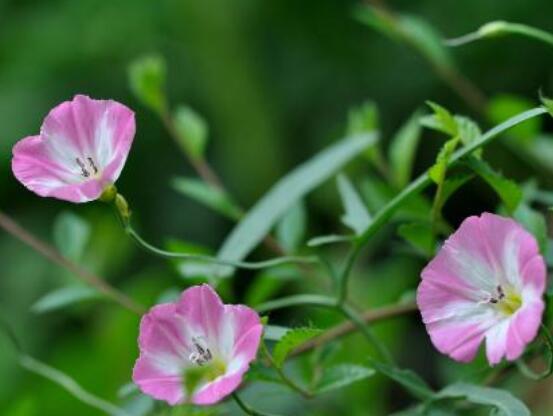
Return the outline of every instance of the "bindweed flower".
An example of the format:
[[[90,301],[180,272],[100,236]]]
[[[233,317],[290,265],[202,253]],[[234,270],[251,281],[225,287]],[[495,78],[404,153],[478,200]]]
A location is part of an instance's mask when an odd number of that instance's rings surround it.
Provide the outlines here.
[[[459,228],[445,243],[437,255],[422,271],[422,280],[417,291],[417,302],[432,342],[439,351],[458,361],[467,362],[474,358],[481,343],[485,340],[487,359],[491,365],[499,363],[503,357],[513,361],[522,354],[525,346],[535,338],[540,325],[544,304],[542,298],[545,288],[546,268],[534,237],[513,220],[485,212],[479,217],[473,216],[465,219]]]
[[[19,141],[13,148],[12,170],[17,179],[26,187],[40,196],[52,197],[77,203],[86,202],[97,199],[117,180],[125,164],[135,133],[135,124],[134,113],[124,105],[111,100],[95,100],[83,95],[76,95],[73,100],[62,103],[50,111],[44,121],[39,135],[27,137]]]
[[[133,380],[144,393],[173,405],[184,403],[192,403],[200,405],[209,405],[218,402],[234,391],[240,385],[244,373],[248,370],[250,362],[255,359],[262,333],[262,326],[259,316],[254,310],[242,305],[224,305],[218,296],[209,285],[193,286],[184,291],[177,303],[156,305],[141,320],[139,340],[140,355],[133,370]]]

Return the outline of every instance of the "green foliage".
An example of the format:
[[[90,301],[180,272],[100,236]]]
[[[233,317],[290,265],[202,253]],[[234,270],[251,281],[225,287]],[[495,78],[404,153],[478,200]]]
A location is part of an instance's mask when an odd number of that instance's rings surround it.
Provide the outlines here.
[[[428,101],[427,103],[433,111],[433,115],[422,117],[420,121],[422,125],[428,128],[436,130],[442,132],[451,137],[457,136],[459,133],[459,129],[458,124],[453,115],[445,108],[436,103]]]
[[[341,364],[339,365],[331,366],[324,369],[324,371],[321,377],[318,381],[314,391],[315,394],[321,394],[341,388],[345,387],[351,384],[368,378],[374,375],[375,371],[369,368],[363,366],[352,364]]]
[[[375,103],[371,101],[367,101],[356,107],[351,109],[348,114],[347,135],[351,136],[359,134],[364,134],[379,130],[379,116],[378,109]]]
[[[218,258],[226,260],[242,260],[262,240],[273,226],[289,209],[309,192],[333,175],[339,169],[361,152],[376,142],[375,134],[367,134],[344,139],[323,151],[311,159],[290,172],[272,187],[253,207],[227,237],[218,253]],[[231,267],[220,268],[218,274],[228,276],[233,272]]]
[[[362,200],[352,184],[345,175],[339,175],[337,179],[338,188],[344,208],[345,212],[341,219],[343,223],[354,231],[357,235],[363,232],[369,224],[371,220],[370,215]]]
[[[467,159],[468,166],[491,186],[502,200],[506,207],[508,212],[511,214],[515,211],[522,199],[522,190],[515,182],[506,178],[502,175],[494,170],[489,164],[482,160],[481,161],[473,157]]]
[[[74,261],[80,260],[84,253],[90,237],[91,231],[89,224],[79,216],[69,211],[64,211],[57,216],[54,222],[53,229],[54,241],[59,251],[66,257]]]
[[[547,253],[548,239],[547,224],[543,215],[525,203],[521,203],[513,214],[514,219],[521,223],[529,232],[533,234],[539,245],[541,253]]]
[[[328,235],[324,236],[320,236],[312,238],[306,243],[310,247],[318,247],[324,245],[338,243],[343,243],[352,241],[352,236],[336,235]]]
[[[165,113],[167,106],[165,95],[165,87],[167,72],[165,60],[160,55],[149,55],[137,59],[129,65],[128,71],[130,88],[134,94],[143,104],[159,114]]]
[[[289,330],[278,342],[275,346],[272,352],[273,359],[275,364],[278,368],[282,368],[288,355],[297,347],[321,334],[321,330],[313,328],[295,328]]]
[[[389,157],[392,176],[393,181],[398,188],[402,188],[406,186],[411,178],[415,155],[421,134],[420,121],[419,123],[420,116],[419,112],[415,112],[404,124],[394,136],[391,141],[388,153]]]
[[[417,16],[407,15],[401,15],[398,19],[394,19],[386,13],[374,7],[362,6],[358,6],[355,10],[355,16],[357,20],[370,26],[396,41],[405,42],[411,45],[415,48],[427,59],[435,66],[443,68],[448,68],[453,64],[447,50],[444,46],[440,35],[435,28],[423,19]]]
[[[380,373],[400,384],[410,393],[416,398],[422,400],[426,400],[434,397],[434,392],[423,379],[414,372],[406,369],[401,369],[391,365],[371,360],[370,361],[370,365]]]
[[[306,229],[307,215],[303,201],[300,200],[291,208],[277,224],[276,232],[278,240],[282,247],[284,248],[285,252],[292,253],[296,252],[304,240]]]
[[[203,158],[208,139],[208,125],[201,115],[188,106],[179,105],[174,112],[173,118],[174,124],[180,144],[186,153],[193,159],[199,159]]]
[[[490,121],[494,124],[498,124],[515,115],[530,109],[535,106],[534,102],[526,98],[514,95],[506,94],[501,94],[493,97],[488,104],[487,115]],[[512,128],[509,132],[509,136],[515,138],[522,143],[528,143],[535,139],[541,130],[542,120],[538,118],[535,118]]]
[[[530,416],[531,414],[525,404],[505,390],[503,390],[464,383],[457,383],[449,386],[440,391],[434,396],[434,400],[458,398],[462,398],[472,403],[487,406],[493,406],[496,410],[495,414],[499,416]]]
[[[56,310],[85,301],[100,298],[101,294],[96,289],[84,286],[68,286],[49,292],[38,300],[32,305],[31,310],[36,313],[41,313],[50,312]]]
[[[258,274],[245,293],[245,300],[247,304],[253,306],[258,305],[268,300],[279,292],[285,285],[289,284],[291,280],[296,280],[301,276],[296,267],[289,265],[285,265],[265,270]]]
[[[198,179],[182,177],[178,177],[172,181],[172,185],[175,190],[192,199],[231,219],[236,220],[240,218],[242,213],[240,209],[231,198],[231,197],[222,190],[216,188]]]
[[[449,161],[455,150],[460,140],[459,136],[455,136],[455,137],[447,141],[443,146],[439,152],[437,156],[435,164],[429,169],[429,175],[432,180],[439,186],[443,184],[445,180],[446,173]]]
[[[409,223],[407,224],[402,224],[398,229],[398,234],[402,237],[414,247],[427,257],[431,257],[434,253],[436,245],[436,241],[430,224],[424,223]]]

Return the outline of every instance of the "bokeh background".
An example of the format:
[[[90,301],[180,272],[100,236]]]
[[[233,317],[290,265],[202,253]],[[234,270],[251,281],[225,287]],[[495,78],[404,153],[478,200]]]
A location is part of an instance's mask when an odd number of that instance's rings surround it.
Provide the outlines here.
[[[509,108],[491,111],[481,97],[471,103],[454,91],[450,81],[412,47],[385,35],[352,18],[357,1],[237,0],[102,0],[0,0],[0,209],[46,241],[64,246],[63,224],[78,222],[83,228],[80,241],[68,237],[78,262],[147,305],[191,284],[172,263],[144,254],[126,238],[112,212],[99,202],[81,206],[39,198],[19,185],[10,172],[11,147],[19,138],[36,133],[50,108],[78,93],[121,101],[136,111],[137,131],[134,147],[118,185],[133,207],[134,220],[143,234],[160,245],[174,239],[216,249],[234,224],[175,191],[170,182],[177,176],[194,176],[193,170],[168,135],[157,116],[138,101],[129,90],[127,67],[137,58],[154,52],[167,60],[167,91],[170,104],[186,103],[203,116],[210,127],[207,157],[237,201],[250,207],[282,174],[343,135],[349,109],[371,99],[378,106],[383,147],[403,122],[428,99],[475,118],[484,129],[509,112]],[[32,306],[49,291],[73,283],[76,279],[0,230],[0,313],[12,326],[28,352],[67,373],[96,395],[144,411],[153,405],[143,398],[117,396],[121,386],[129,382],[136,351],[138,317],[105,300],[91,300],[41,314]],[[536,103],[539,89],[553,91],[553,50],[520,37],[484,41],[446,52],[453,72],[463,78],[462,93],[475,88],[488,99],[510,93]],[[408,396],[388,381],[377,376],[307,403],[282,388],[260,384],[246,390],[243,397],[264,409],[287,414],[347,415],[380,415],[396,411],[411,402]],[[549,0],[394,1],[387,5],[395,12],[419,16],[447,38],[464,34],[486,22],[499,19],[522,22],[550,30],[553,10]],[[369,246],[355,270],[352,294],[357,305],[383,305],[397,300],[415,288],[424,260],[405,250],[392,227],[380,233]],[[0,415],[96,415],[98,411],[87,407],[50,382],[19,368],[9,344],[0,338]],[[414,368],[436,387],[483,367],[482,361],[472,366],[458,366],[434,352],[416,314],[375,327],[403,366]],[[307,237],[344,231],[338,220],[342,210],[333,180],[307,197]],[[533,178],[544,188],[552,186],[553,162],[538,164],[506,145],[494,145],[486,152],[491,163],[510,177],[523,181]],[[496,208],[497,198],[485,184],[474,180],[446,204],[445,217],[455,227],[465,216]],[[523,384],[516,378],[507,384],[539,414],[553,413],[552,383]],[[329,326],[340,318],[302,307],[271,316],[278,324]],[[242,271],[224,291],[228,301],[261,301],[257,274]],[[370,206],[378,206],[379,176],[367,160],[354,165],[351,174]],[[318,290],[322,283],[293,273],[271,289],[273,296]],[[361,337],[352,336],[333,350],[331,359],[362,361],[368,352]],[[416,160],[416,172],[430,165],[444,138],[425,131]],[[548,127],[537,124],[520,133],[527,142]],[[305,362],[296,359],[289,370],[301,378]],[[326,249],[328,256],[339,260],[344,252],[340,247]],[[253,258],[265,258],[269,253],[260,249]],[[238,412],[232,404],[219,411]]]

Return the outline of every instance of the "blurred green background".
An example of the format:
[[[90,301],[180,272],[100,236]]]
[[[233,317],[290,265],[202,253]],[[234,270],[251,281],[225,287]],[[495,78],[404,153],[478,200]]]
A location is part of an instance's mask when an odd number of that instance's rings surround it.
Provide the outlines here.
[[[76,256],[81,264],[145,304],[151,304],[168,289],[179,290],[190,284],[171,263],[143,254],[131,244],[108,208],[97,202],[81,206],[40,198],[22,188],[10,172],[11,147],[20,138],[37,133],[43,118],[52,107],[78,93],[121,101],[136,111],[137,132],[134,146],[118,186],[132,205],[135,222],[147,238],[161,244],[172,238],[216,249],[233,224],[176,192],[169,184],[174,177],[195,175],[157,118],[132,95],[127,80],[127,65],[142,55],[156,53],[166,58],[168,71],[168,97],[171,104],[185,103],[204,116],[209,126],[208,158],[238,202],[250,207],[282,174],[343,135],[349,109],[369,99],[377,103],[384,146],[400,125],[429,99],[478,120],[484,129],[492,125],[485,109],[468,105],[423,57],[406,44],[395,41],[352,18],[357,1],[331,0],[309,1],[285,0],[104,0],[0,0],[0,209],[45,240],[56,243],[55,229],[73,213],[90,232]],[[46,293],[75,281],[66,271],[52,265],[8,235],[0,231],[0,313],[12,325],[28,352],[69,374],[90,391],[111,401],[148,409],[149,403],[116,396],[119,388],[129,381],[136,354],[137,317],[107,301],[90,301],[44,314],[33,312],[31,306]],[[448,51],[454,72],[461,73],[489,98],[509,92],[536,102],[539,89],[553,91],[553,50],[520,37],[485,41]],[[398,388],[379,376],[307,403],[279,387],[260,384],[246,390],[243,397],[262,408],[288,414],[347,415],[380,415],[401,409],[411,399]],[[470,32],[487,21],[501,19],[522,22],[550,30],[553,10],[549,0],[516,0],[414,1],[389,1],[392,10],[422,17],[447,38]],[[395,233],[389,229],[376,237],[355,270],[353,294],[357,305],[385,305],[415,287],[423,260],[384,242]],[[57,386],[19,368],[9,345],[0,338],[0,415],[98,415]],[[380,335],[395,352],[401,364],[419,370],[435,387],[460,377],[469,367],[454,365],[434,352],[416,314],[377,326]],[[340,231],[341,205],[332,180],[307,198],[308,237]],[[540,168],[504,146],[492,146],[488,152],[490,161],[507,175],[523,181],[533,176],[545,187],[550,186],[553,164]],[[498,199],[479,181],[463,189],[446,207],[445,216],[455,226],[467,215],[494,209]],[[324,328],[340,318],[305,308],[274,315],[275,324],[298,325],[311,323]],[[242,301],[255,295],[255,273],[241,271],[225,291],[227,300]],[[519,387],[513,380],[513,389],[522,394],[537,413],[551,414],[550,383],[541,384],[540,391]],[[431,163],[442,141],[436,134],[428,133],[422,138],[415,168],[418,172]],[[361,338],[352,336],[334,352],[334,360],[348,359],[362,362],[366,349]],[[292,275],[272,296],[314,290],[320,283]],[[367,161],[357,163],[352,175],[356,184],[363,183],[368,204],[374,195],[368,184],[377,175]],[[340,247],[326,250],[336,260],[345,253]],[[290,370],[301,374],[303,361],[294,362]],[[539,134],[540,125],[530,127],[530,136]],[[238,412],[232,404],[221,412]],[[270,254],[262,250],[255,254],[261,259]]]

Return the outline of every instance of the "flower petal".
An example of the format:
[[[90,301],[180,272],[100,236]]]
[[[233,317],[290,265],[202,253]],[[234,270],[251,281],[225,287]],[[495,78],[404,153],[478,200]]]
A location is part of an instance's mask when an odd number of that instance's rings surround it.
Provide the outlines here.
[[[219,377],[212,382],[207,384],[193,395],[192,401],[194,404],[201,405],[210,405],[218,402],[230,394],[241,384],[243,376],[247,368],[243,368],[241,371]]]
[[[490,258],[496,269],[496,276],[501,280],[505,280],[512,286],[520,289],[524,283],[522,277],[522,270],[529,261],[539,254],[539,249],[535,238],[519,224],[512,219],[488,213],[483,213],[480,219],[481,234],[486,243],[486,247]]]
[[[545,263],[539,252],[536,239],[515,221],[485,212],[481,217],[471,217],[466,219],[459,228],[446,242],[435,258],[427,265],[421,274],[422,279],[417,292],[417,303],[432,341],[438,350],[460,361],[470,361],[476,353],[480,344],[485,338],[488,362],[493,365],[499,363],[503,357],[513,360],[519,357],[528,343],[534,339],[540,324],[544,306],[541,299],[545,286]]]
[[[184,370],[189,364],[187,360],[187,337],[186,328],[182,320],[178,315],[174,304],[163,304],[154,307],[141,319],[139,340],[140,356],[135,365],[133,373],[133,380],[143,392],[151,395],[158,399],[165,400],[171,403],[184,399],[184,394],[181,384],[181,377]]]
[[[17,179],[29,189],[41,196],[50,196],[73,202],[87,202],[98,198],[106,187],[118,179],[130,150],[135,131],[134,113],[123,105],[111,100],[94,100],[86,96],[78,95],[71,101],[64,102],[53,109],[45,119],[39,136],[27,137],[16,144],[13,149],[12,170]]]
[[[184,291],[176,306],[177,311],[189,325],[196,336],[205,336],[208,345],[218,345],[219,334],[225,310],[222,301],[214,290],[207,284],[194,286]]]

